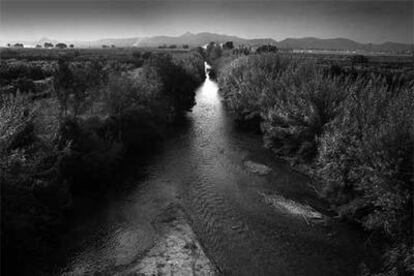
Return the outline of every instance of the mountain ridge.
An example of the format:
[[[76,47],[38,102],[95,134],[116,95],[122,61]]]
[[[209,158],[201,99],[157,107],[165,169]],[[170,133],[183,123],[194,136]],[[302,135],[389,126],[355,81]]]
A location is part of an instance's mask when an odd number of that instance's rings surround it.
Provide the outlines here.
[[[409,52],[413,50],[413,45],[403,43],[388,41],[381,43],[362,43],[346,38],[339,37],[335,38],[318,38],[314,37],[288,38],[278,41],[271,38],[255,38],[249,39],[231,35],[206,32],[195,33],[186,32],[179,36],[168,36],[164,35],[145,37],[113,38],[106,38],[88,41],[61,41],[68,44],[73,44],[79,48],[86,48],[90,47],[95,48],[104,45],[113,45],[117,47],[158,47],[164,45],[168,46],[173,44],[178,46],[187,45],[191,47],[203,46],[212,41],[223,43],[227,41],[232,41],[236,46],[241,45],[254,46],[266,44],[270,44],[275,45],[280,48],[301,49],[310,50],[331,50],[350,51],[357,50],[377,52]],[[15,41],[10,44],[18,42],[28,45],[34,45],[39,44],[43,45],[44,42],[58,42],[55,40],[44,37],[37,41]]]

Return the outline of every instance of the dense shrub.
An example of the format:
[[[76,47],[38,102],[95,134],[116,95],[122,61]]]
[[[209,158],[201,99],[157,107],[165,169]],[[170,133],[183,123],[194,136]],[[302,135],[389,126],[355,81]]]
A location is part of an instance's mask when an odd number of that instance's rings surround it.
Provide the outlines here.
[[[193,52],[174,58],[168,55],[143,54],[145,61],[141,68],[137,68],[131,63],[106,62],[99,59],[93,59],[81,61],[66,55],[57,62],[53,79],[55,93],[50,98],[34,99],[20,93],[8,96],[0,95],[0,183],[2,197],[1,204],[2,215],[1,224],[2,273],[9,275],[26,275],[38,273],[45,259],[53,259],[53,248],[59,248],[59,228],[64,218],[63,211],[71,205],[71,196],[80,193],[95,193],[103,190],[110,182],[127,152],[134,151],[134,155],[144,154],[160,139],[165,128],[175,120],[178,116],[191,109],[194,104],[194,91],[202,80],[203,59],[199,53]],[[10,78],[24,77],[30,72],[20,68]],[[5,72],[15,72],[6,68]]]
[[[223,49],[229,50],[234,49],[234,46],[233,41],[228,41],[223,44]]]
[[[221,57],[223,52],[223,50],[221,46],[217,43],[213,42],[211,42],[207,45],[206,50],[206,59],[208,62],[210,64]]]
[[[194,58],[197,58],[196,63],[197,70],[190,73],[191,67],[195,64],[189,64],[185,65],[186,63],[177,64],[170,55],[160,54],[150,58],[148,63],[146,65],[154,68],[161,80],[163,97],[169,101],[174,113],[178,115],[186,111],[190,111],[195,104],[195,90],[201,82],[200,69],[204,66],[201,57],[193,54]]]
[[[349,79],[337,77],[327,77],[324,71],[314,65],[301,61],[268,54],[239,58],[222,69],[222,73],[219,82],[228,105],[237,115],[239,120],[245,121],[255,119],[256,124],[260,124],[267,145],[286,155],[300,156],[307,160],[311,160],[316,154],[319,138],[324,128],[336,115],[339,111],[341,103],[347,94]]]
[[[59,102],[61,114],[62,117],[71,116],[76,117],[87,109],[91,102],[94,98],[96,90],[100,88],[105,84],[106,78],[105,70],[103,72],[103,65],[100,61],[82,63],[74,62],[70,63],[65,57],[58,60],[58,68],[54,75],[54,81],[56,97]]]
[[[61,219],[62,210],[70,205],[71,199],[66,183],[62,180],[58,169],[61,157],[65,154],[65,147],[58,151],[51,140],[39,138],[39,130],[35,122],[38,111],[37,104],[32,103],[27,97],[20,95],[15,96],[1,96],[0,101],[0,181],[2,198],[1,203],[2,214],[1,219],[1,225],[2,273],[13,275],[17,273],[30,274],[33,264],[50,254],[49,250],[53,245],[55,236],[50,232]],[[22,262],[27,263],[25,267],[21,266]]]
[[[60,60],[58,69],[55,75],[55,90],[60,106],[61,128],[60,126],[61,140],[60,144],[71,143],[71,152],[63,161],[63,173],[69,179],[74,191],[91,190],[105,186],[105,179],[111,179],[110,175],[116,168],[126,151],[144,152],[160,139],[166,126],[184,112],[191,110],[194,103],[195,90],[202,80],[199,74],[202,63],[201,56],[197,52],[174,58],[167,54],[148,55],[147,59],[142,67],[127,71],[123,71],[124,67],[114,64],[105,67],[99,62],[86,62],[82,63],[65,60]],[[109,176],[99,172],[104,170]],[[135,54],[138,59],[143,55]]]
[[[294,64],[288,67],[286,72],[282,73],[274,85],[274,90],[266,96],[266,109],[262,113],[262,127],[265,139],[269,146],[276,149],[285,155],[291,155],[302,158],[306,161],[312,161],[316,154],[320,136],[323,132],[325,128],[341,111],[341,103],[346,98],[351,87],[348,79],[336,77],[326,77],[323,71],[315,66],[310,64]]]
[[[27,63],[19,61],[17,62],[8,62],[2,61],[0,64],[0,85],[9,85],[14,81],[19,79],[23,79],[38,80],[43,79],[52,74],[50,68],[44,68],[41,64]]]
[[[221,90],[228,106],[232,110],[243,119],[247,119],[250,117],[259,115],[261,106],[260,99],[257,95],[262,95],[261,91],[267,88],[270,83],[270,79],[266,78],[266,72],[271,77],[268,73],[274,71],[276,76],[278,70],[282,67],[280,58],[275,56],[271,56],[271,60],[264,56],[252,56],[251,58],[247,57],[243,57],[236,59],[220,70],[218,82]],[[250,69],[254,67],[254,71]]]
[[[238,121],[252,121],[256,123],[252,128],[259,129],[260,118],[262,109],[265,105],[267,100],[265,96],[272,88],[278,75],[289,66],[289,60],[281,58],[275,55],[256,55],[241,57],[232,61],[219,70],[219,75],[218,82],[227,106],[235,113]]]
[[[278,48],[276,46],[272,45],[268,44],[270,45],[262,45],[256,49],[256,53],[260,53],[258,54],[265,53],[276,53],[278,52]]]
[[[238,58],[226,64],[219,69],[219,85],[227,106],[235,113],[238,120],[246,121],[256,118],[256,124],[260,123],[266,144],[282,156],[294,157],[309,165],[312,173],[320,178],[324,195],[331,203],[333,208],[342,216],[358,222],[382,243],[384,250],[384,266],[380,269],[387,275],[408,275],[414,271],[413,244],[413,229],[414,103],[414,84],[405,76],[391,73],[383,74],[370,74],[366,71],[344,70],[337,66],[330,70],[325,67],[301,60],[281,57],[269,53]],[[370,273],[368,268],[363,273]]]
[[[398,275],[408,275],[413,272],[414,264],[412,248],[413,226],[413,211],[414,121],[414,100],[413,87],[406,87],[393,91],[384,79],[374,78],[356,88],[345,103],[344,110],[329,127],[322,138],[319,150],[318,165],[318,173],[324,181],[324,193],[334,205],[340,214],[358,221],[367,229],[383,236],[390,241],[386,257],[386,268]]]
[[[16,89],[16,91],[19,91],[23,93],[30,93],[35,92],[35,87],[34,82],[30,79],[24,77],[22,78],[18,78],[12,82],[12,84]]]

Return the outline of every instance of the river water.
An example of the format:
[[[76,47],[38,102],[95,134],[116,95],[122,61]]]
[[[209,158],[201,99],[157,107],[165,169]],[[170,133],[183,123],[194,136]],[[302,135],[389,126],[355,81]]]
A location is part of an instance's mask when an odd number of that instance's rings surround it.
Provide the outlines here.
[[[195,273],[179,269],[182,259],[192,258],[180,249],[168,247],[176,241],[175,247],[180,247],[180,239],[192,243],[199,249],[197,257],[202,259],[195,274],[208,275],[214,274],[235,275],[354,275],[362,257],[361,238],[356,230],[345,224],[329,218],[325,203],[318,199],[308,184],[308,179],[292,170],[284,163],[274,159],[272,153],[263,148],[260,136],[238,130],[231,117],[226,111],[220,99],[217,84],[208,78],[197,91],[195,106],[184,124],[164,142],[160,150],[144,165],[140,163],[132,164],[131,174],[119,182],[119,190],[102,203],[93,205],[83,211],[83,219],[78,221],[68,237],[66,243],[76,238],[65,265],[59,268],[59,272],[65,274],[91,274],[96,273],[125,275],[137,273],[154,274],[154,270],[145,270],[145,264],[158,266],[158,274],[179,275]],[[166,270],[160,269],[173,259],[177,268]],[[164,251],[175,250],[173,254]]]

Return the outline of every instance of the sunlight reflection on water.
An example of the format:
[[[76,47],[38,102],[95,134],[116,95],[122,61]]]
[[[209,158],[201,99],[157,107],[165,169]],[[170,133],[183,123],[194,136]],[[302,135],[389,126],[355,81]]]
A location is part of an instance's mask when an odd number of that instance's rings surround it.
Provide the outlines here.
[[[206,79],[202,86],[200,87],[198,92],[197,93],[197,102],[203,102],[207,104],[211,104],[214,105],[214,104],[219,102],[220,101],[218,93],[218,87],[216,83],[210,79],[208,72],[211,70],[211,66],[209,65],[205,62],[205,67]]]

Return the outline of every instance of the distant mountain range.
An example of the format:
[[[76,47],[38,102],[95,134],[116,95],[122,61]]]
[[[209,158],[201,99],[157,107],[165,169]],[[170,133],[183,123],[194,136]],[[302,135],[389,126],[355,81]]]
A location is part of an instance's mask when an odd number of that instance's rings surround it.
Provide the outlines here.
[[[310,37],[300,38],[289,38],[279,41],[270,38],[256,39],[247,39],[234,36],[204,32],[195,34],[188,32],[180,36],[164,36],[142,37],[123,38],[113,39],[103,39],[91,41],[59,41],[47,38],[43,38],[38,41],[14,41],[9,43],[13,44],[19,42],[27,46],[35,46],[37,43],[42,45],[46,42],[56,43],[59,42],[64,42],[68,44],[74,44],[76,48],[101,47],[104,45],[113,45],[117,47],[157,47],[163,45],[176,45],[179,47],[183,45],[189,45],[190,47],[203,46],[212,41],[220,43],[231,41],[237,46],[242,45],[254,46],[266,44],[270,44],[275,45],[280,48],[326,50],[348,50],[350,51],[355,50],[373,52],[408,52],[413,49],[413,45],[400,43],[390,42],[379,44],[366,44],[343,38],[323,39]]]

